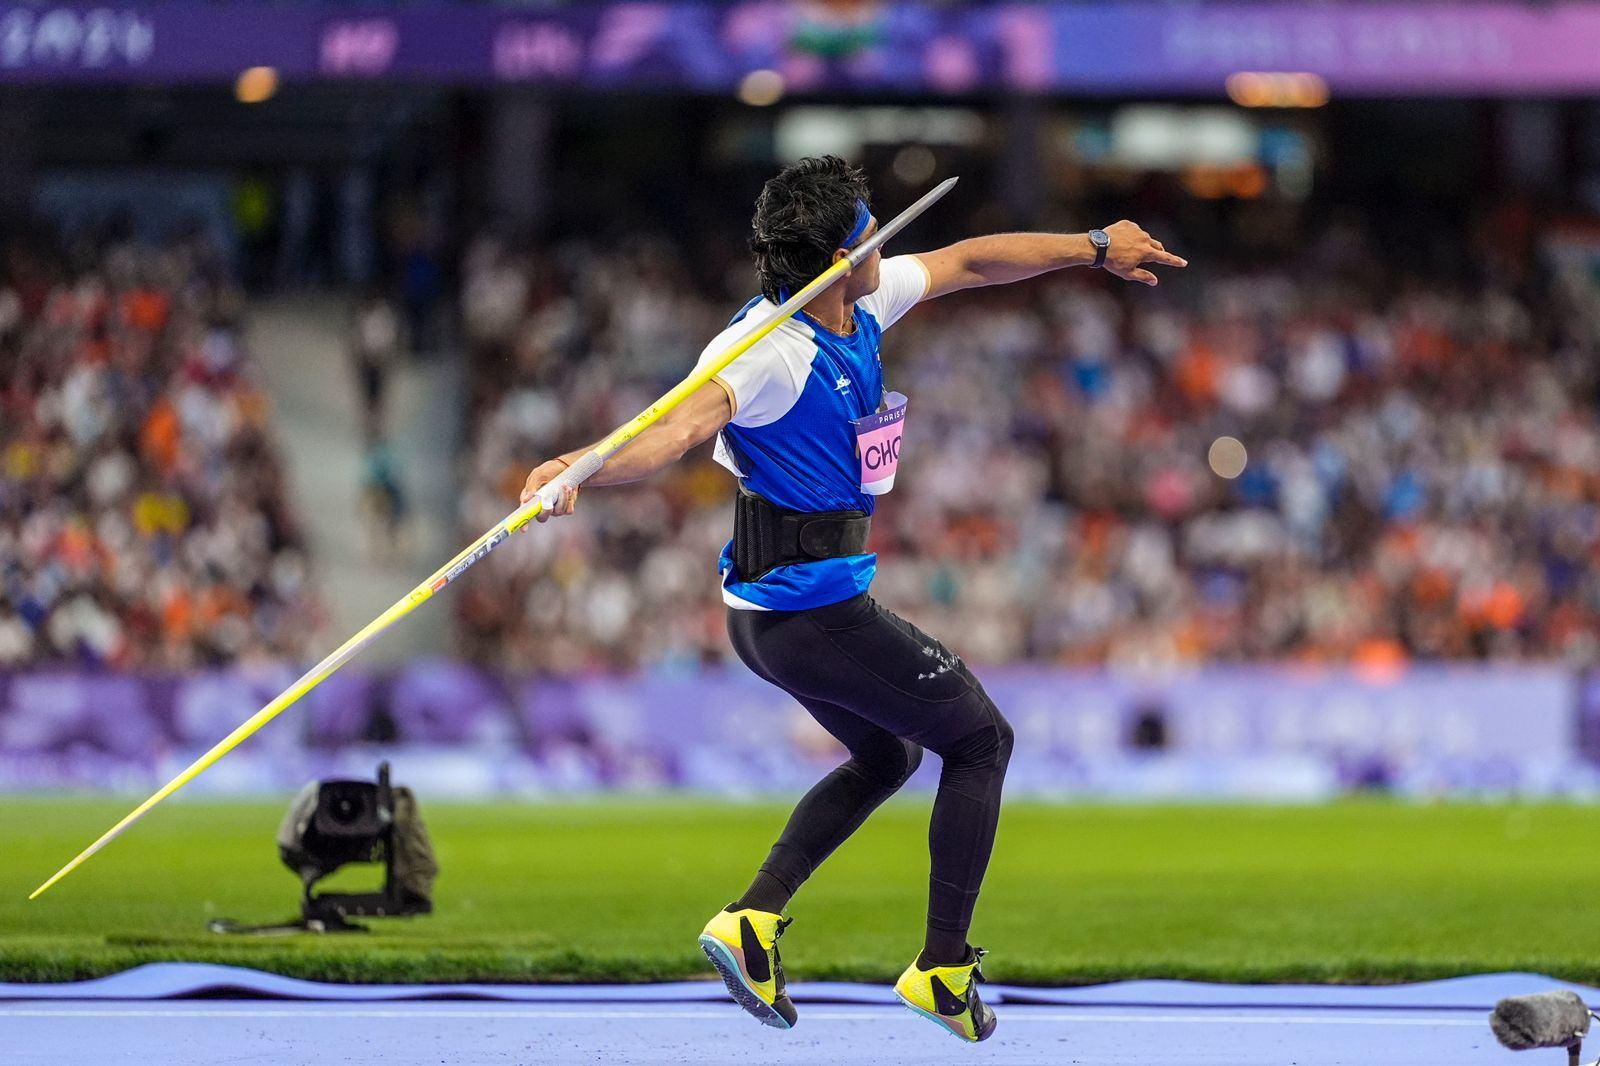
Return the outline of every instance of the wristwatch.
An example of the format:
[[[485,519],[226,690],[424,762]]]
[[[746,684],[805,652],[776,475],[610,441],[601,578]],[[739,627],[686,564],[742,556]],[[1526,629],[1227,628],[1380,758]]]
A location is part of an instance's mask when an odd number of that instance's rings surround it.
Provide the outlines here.
[[[1087,235],[1096,252],[1095,258],[1092,264],[1092,268],[1103,268],[1110,245],[1110,236],[1103,229],[1094,229],[1089,231]]]

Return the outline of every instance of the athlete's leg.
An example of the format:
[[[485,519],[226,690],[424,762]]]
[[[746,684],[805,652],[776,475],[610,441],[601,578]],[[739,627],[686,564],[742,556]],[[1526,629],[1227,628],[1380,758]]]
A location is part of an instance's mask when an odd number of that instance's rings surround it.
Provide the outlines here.
[[[837,633],[874,650],[870,657],[859,656],[861,664],[890,686],[918,683],[925,686],[943,677],[958,678],[964,691],[953,697],[941,692],[927,694],[931,702],[910,712],[913,735],[942,758],[942,771],[930,822],[930,886],[925,945],[921,961],[927,964],[960,963],[968,954],[967,936],[979,891],[990,859],[998,823],[1004,778],[1015,740],[1011,726],[962,660],[943,644],[900,617],[874,604],[874,616],[866,625]],[[893,705],[879,715],[884,724],[907,723],[906,710]],[[860,713],[871,713],[869,704]]]
[[[824,700],[795,695],[819,724],[846,747],[851,757],[823,778],[801,799],[749,888],[733,906],[779,913],[820,864],[861,825],[870,814],[905,783],[921,762],[921,747],[892,734],[844,708]],[[742,611],[732,613],[729,624],[736,650],[755,673],[782,686],[767,670],[760,646],[761,619]]]
[[[919,763],[922,750],[841,707],[813,697],[796,697],[821,724],[847,747],[851,758],[819,782],[800,802],[745,895],[711,918],[698,939],[702,949],[721,975],[732,997],[749,1013],[767,1025],[789,1029],[799,1016],[787,993],[777,943],[789,921],[782,913],[790,898],[816,867],[861,825],[865,818],[908,778]],[[733,611],[728,627],[739,655],[758,675],[782,685],[765,663],[764,649],[772,642],[763,636],[780,617]]]
[[[802,697],[798,698],[817,721],[847,748],[851,757],[823,778],[801,799],[751,885],[737,905],[779,913],[820,864],[865,822],[869,815],[904,784],[921,762],[922,748],[888,733],[845,709],[825,701]]]
[[[940,643],[866,597],[861,596],[837,605],[792,614],[762,613],[749,620],[730,619],[735,647],[755,671],[798,697],[833,703],[893,735],[938,753],[945,762],[930,828],[930,895],[926,957],[933,962],[957,962],[966,956],[966,932],[993,846],[1003,781],[1013,742],[1010,726],[962,661]]]
[[[944,763],[930,823],[930,889],[925,946],[921,961],[928,964],[960,962],[967,956],[967,937],[979,891],[991,855],[999,817],[1004,776],[1013,747],[1013,730],[980,686],[974,689],[990,712],[990,722],[940,751]]]

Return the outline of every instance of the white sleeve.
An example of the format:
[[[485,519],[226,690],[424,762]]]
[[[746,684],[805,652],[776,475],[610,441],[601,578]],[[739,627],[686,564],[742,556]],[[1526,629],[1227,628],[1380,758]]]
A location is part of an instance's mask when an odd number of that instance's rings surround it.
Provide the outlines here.
[[[722,370],[713,378],[728,394],[733,408],[732,423],[741,427],[753,428],[769,424],[779,419],[790,410],[804,389],[817,349],[808,328],[792,321],[783,324]],[[704,366],[721,354],[755,325],[757,315],[768,316],[777,309],[769,303],[762,303],[711,341],[702,352],[696,366]]]
[[[925,265],[914,255],[907,254],[884,259],[880,267],[880,285],[876,291],[859,301],[860,305],[876,318],[881,329],[887,329],[927,295],[931,277]]]

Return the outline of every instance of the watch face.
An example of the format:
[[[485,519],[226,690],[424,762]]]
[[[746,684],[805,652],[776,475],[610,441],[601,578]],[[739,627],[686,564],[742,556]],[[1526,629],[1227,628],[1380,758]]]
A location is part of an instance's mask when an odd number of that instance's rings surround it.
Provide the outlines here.
[[[1105,248],[1109,246],[1109,236],[1102,230],[1097,229],[1090,231],[1089,236],[1092,244],[1098,248]]]

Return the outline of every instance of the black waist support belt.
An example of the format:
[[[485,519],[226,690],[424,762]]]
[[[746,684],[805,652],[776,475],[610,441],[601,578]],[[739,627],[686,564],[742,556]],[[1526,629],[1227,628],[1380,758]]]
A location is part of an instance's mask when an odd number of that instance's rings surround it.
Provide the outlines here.
[[[867,513],[857,510],[826,512],[801,512],[785,510],[741,487],[737,495],[733,544],[733,559],[740,581],[758,581],[777,566],[859,554],[865,551],[871,520]]]

